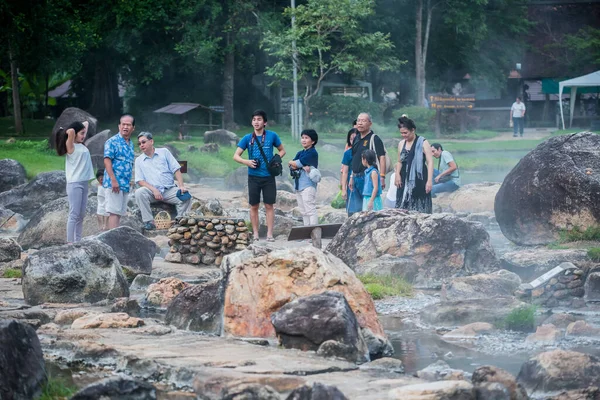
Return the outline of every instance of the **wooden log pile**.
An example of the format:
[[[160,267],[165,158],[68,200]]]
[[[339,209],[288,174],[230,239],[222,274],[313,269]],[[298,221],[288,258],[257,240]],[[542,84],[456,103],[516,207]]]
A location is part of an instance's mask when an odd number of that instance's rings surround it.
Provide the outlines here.
[[[243,250],[251,243],[251,235],[243,219],[233,219],[225,217],[214,218],[191,215],[180,219],[168,231],[167,237],[169,237],[170,253],[165,257],[165,261],[180,263],[212,265],[220,265],[224,255]]]

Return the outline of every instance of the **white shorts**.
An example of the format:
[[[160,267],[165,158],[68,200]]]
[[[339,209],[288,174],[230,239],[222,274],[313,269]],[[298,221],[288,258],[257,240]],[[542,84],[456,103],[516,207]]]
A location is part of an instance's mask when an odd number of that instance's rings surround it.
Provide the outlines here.
[[[112,189],[108,188],[107,187],[105,195],[105,210],[107,213],[119,215],[123,216],[127,214],[128,193],[121,191],[117,193],[112,192]]]
[[[97,190],[98,190],[97,201],[97,210],[96,214],[102,216],[106,216],[110,215],[106,211],[106,193],[108,189],[106,189],[101,186],[99,186]]]

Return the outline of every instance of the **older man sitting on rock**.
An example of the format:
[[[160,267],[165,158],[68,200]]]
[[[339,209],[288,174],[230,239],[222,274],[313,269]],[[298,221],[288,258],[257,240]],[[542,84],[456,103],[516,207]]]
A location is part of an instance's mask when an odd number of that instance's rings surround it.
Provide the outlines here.
[[[135,181],[140,186],[135,193],[136,202],[141,212],[145,230],[152,230],[156,229],[153,216],[151,211],[150,204],[160,202],[175,205],[177,210],[177,217],[181,217],[189,211],[191,204],[191,197],[185,187],[179,164],[167,148],[155,148],[152,134],[148,132],[143,132],[138,135],[138,143],[143,153],[135,159]]]

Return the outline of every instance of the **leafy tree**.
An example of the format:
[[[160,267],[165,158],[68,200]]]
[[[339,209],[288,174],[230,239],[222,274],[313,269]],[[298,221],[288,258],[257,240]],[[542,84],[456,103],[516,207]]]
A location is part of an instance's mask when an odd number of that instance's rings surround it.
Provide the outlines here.
[[[305,82],[304,105],[304,120],[307,125],[310,117],[310,100],[319,90],[324,79],[331,74],[340,73],[355,75],[363,73],[372,65],[380,70],[390,70],[400,65],[399,60],[391,54],[394,47],[389,39],[389,35],[379,32],[367,33],[363,28],[364,20],[374,14],[374,2],[370,0],[309,0],[306,4],[298,6],[295,10],[286,7],[284,17],[288,20],[295,16],[295,26],[279,29],[267,29],[262,44],[267,53],[275,58],[276,62],[265,71],[277,80],[291,80],[293,60],[295,56],[298,68],[298,79]],[[291,44],[295,41],[296,52]]]

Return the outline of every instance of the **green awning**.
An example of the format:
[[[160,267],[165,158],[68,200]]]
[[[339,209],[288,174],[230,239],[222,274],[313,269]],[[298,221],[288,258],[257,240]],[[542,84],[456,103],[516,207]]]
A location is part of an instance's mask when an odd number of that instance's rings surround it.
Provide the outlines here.
[[[547,94],[557,94],[558,96],[559,90],[559,82],[569,78],[557,79],[546,78],[542,80],[542,93]],[[600,87],[577,87],[577,93],[600,93]],[[570,90],[565,90],[562,94],[570,94]]]

